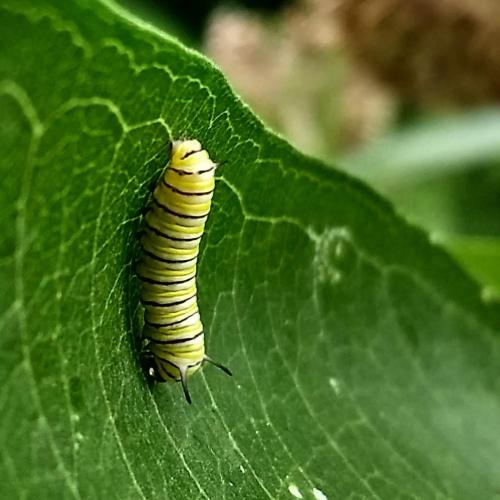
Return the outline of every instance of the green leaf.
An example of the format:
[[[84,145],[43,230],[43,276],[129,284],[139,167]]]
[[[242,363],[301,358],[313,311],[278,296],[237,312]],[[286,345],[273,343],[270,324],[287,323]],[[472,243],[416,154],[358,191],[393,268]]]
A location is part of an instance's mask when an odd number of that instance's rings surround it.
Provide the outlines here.
[[[396,216],[388,204],[360,183],[302,155],[266,129],[234,95],[217,69],[207,60],[107,2],[11,1],[3,1],[0,11],[0,186],[0,277],[1,373],[0,478],[1,498],[330,498],[440,498],[473,499],[493,498],[500,489],[500,308],[482,303],[479,289],[441,249],[430,244],[426,235]],[[199,300],[210,354],[234,370],[232,380],[209,366],[190,380],[194,405],[186,405],[178,384],[148,385],[139,365],[141,314],[134,270],[141,213],[149,198],[150,188],[166,164],[170,138],[197,137],[222,166],[199,264]]]

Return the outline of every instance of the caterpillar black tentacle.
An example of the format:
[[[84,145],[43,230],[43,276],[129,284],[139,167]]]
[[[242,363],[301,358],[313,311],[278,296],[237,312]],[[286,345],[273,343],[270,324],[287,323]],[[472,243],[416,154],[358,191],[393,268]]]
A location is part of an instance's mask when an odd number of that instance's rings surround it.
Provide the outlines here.
[[[215,184],[214,175],[217,167],[197,140],[185,140],[172,142],[170,162],[153,192],[153,201],[146,214],[143,232],[141,237],[142,255],[137,271],[141,286],[141,301],[145,308],[145,321],[143,336],[147,341],[143,354],[144,364],[150,376],[157,381],[180,381],[187,401],[191,403],[187,380],[194,373],[207,361],[231,376],[231,371],[205,354],[204,333],[197,304],[196,273],[199,246],[210,209]]]

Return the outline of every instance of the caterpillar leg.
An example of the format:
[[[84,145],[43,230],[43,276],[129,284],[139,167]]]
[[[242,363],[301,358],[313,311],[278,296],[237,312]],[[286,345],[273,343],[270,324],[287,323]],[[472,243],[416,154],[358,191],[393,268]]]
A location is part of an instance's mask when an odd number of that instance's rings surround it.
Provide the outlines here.
[[[193,403],[192,402],[188,388],[187,377],[187,371],[190,366],[183,366],[179,368],[180,378],[184,394],[186,399],[189,404]],[[225,373],[230,376],[232,376],[231,371],[226,367],[221,364],[216,362],[209,357],[205,354],[203,359],[211,364],[212,364],[220,369]]]
[[[189,392],[187,382],[187,366],[184,366],[180,368],[179,369],[181,381],[182,386],[185,397],[188,403],[191,404],[192,402]]]
[[[204,360],[217,367],[225,373],[230,376],[232,376],[232,372],[226,367],[219,363],[215,361],[205,354],[204,356]]]

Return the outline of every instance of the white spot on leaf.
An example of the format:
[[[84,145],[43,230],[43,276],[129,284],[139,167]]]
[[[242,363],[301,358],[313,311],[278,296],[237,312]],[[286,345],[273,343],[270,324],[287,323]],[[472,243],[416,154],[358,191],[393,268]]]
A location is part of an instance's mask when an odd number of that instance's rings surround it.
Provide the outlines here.
[[[80,443],[84,440],[84,435],[79,432],[76,432],[75,437],[75,441],[74,439],[73,446],[75,451],[78,451],[80,447]]]
[[[320,490],[316,488],[313,488],[312,492],[315,499],[316,500],[328,500],[327,496]]]
[[[329,380],[329,384],[334,391],[336,395],[339,395],[341,390],[340,388],[340,384],[337,378],[331,377]]]
[[[303,497],[299,489],[296,485],[292,483],[288,487],[288,489],[292,496],[293,496],[296,498],[302,499]]]

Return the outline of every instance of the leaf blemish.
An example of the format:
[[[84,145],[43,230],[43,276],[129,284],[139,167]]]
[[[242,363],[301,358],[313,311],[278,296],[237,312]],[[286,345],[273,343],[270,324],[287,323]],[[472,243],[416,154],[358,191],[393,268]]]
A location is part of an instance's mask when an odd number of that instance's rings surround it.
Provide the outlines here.
[[[316,500],[327,500],[327,496],[320,490],[316,488],[313,488],[312,492],[315,499]]]
[[[334,285],[337,284],[354,269],[357,260],[352,240],[351,232],[345,227],[328,228],[320,235],[315,237],[316,249],[314,263],[318,276],[319,282],[329,282]]]
[[[337,378],[332,377],[330,378],[329,379],[329,384],[337,396],[339,395],[341,391],[340,384]]]
[[[288,487],[288,489],[291,495],[296,498],[302,499],[303,497],[299,489],[295,484],[291,483]]]
[[[75,439],[73,445],[75,451],[78,451],[80,447],[80,443],[84,440],[84,436],[82,433],[78,432],[75,435]]]

